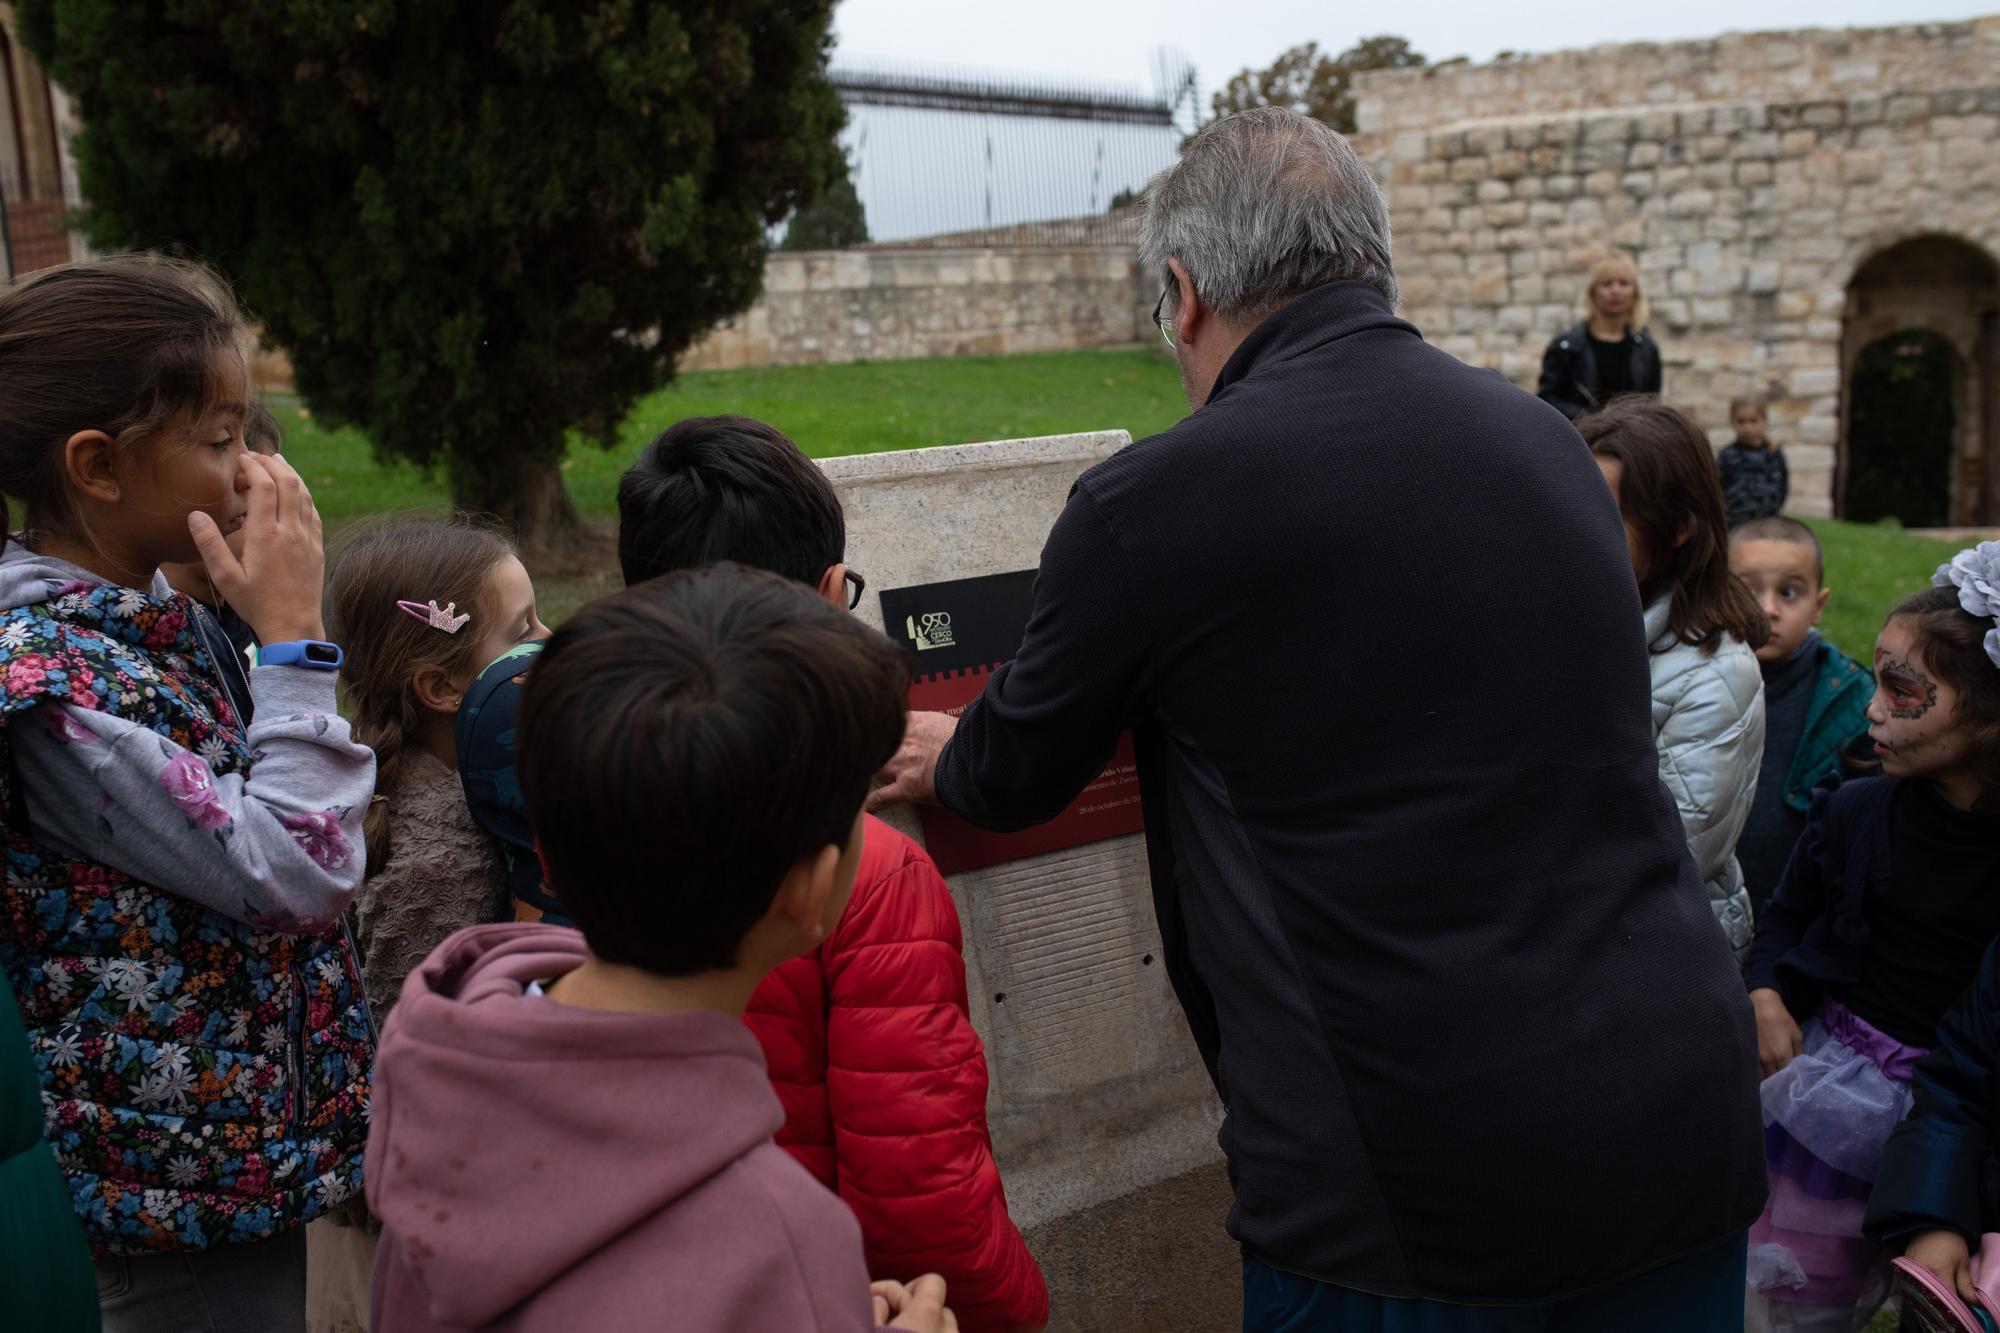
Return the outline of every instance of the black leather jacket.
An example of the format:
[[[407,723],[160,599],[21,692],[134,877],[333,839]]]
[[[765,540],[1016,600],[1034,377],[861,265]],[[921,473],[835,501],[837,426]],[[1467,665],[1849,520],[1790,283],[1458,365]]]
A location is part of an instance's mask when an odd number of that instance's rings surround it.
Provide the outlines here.
[[[1580,321],[1551,339],[1545,352],[1537,395],[1573,420],[1601,407],[1597,368],[1589,337],[1587,322]],[[1630,331],[1627,341],[1631,361],[1630,382],[1633,391],[1659,395],[1662,383],[1661,361],[1658,346],[1645,328]]]

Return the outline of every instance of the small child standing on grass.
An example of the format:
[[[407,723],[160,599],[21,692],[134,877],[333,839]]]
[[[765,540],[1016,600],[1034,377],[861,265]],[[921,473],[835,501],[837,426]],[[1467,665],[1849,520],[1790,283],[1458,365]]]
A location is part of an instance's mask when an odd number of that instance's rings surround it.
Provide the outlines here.
[[[1766,739],[1755,796],[1737,851],[1755,914],[1760,917],[1806,824],[1814,789],[1831,774],[1864,775],[1876,769],[1865,711],[1875,687],[1870,671],[1819,636],[1817,629],[1832,591],[1824,585],[1823,551],[1812,529],[1794,519],[1776,516],[1754,519],[1731,530],[1730,565],[1770,618],[1771,637],[1756,653],[1764,682]]]
[[[1779,514],[1787,503],[1789,491],[1788,465],[1782,450],[1771,443],[1767,431],[1767,407],[1763,397],[1747,396],[1732,400],[1729,411],[1735,440],[1721,451],[1717,463],[1728,521],[1732,527],[1747,521]]]
[[[1746,977],[1757,1019],[1771,1196],[1750,1237],[1751,1312],[1773,1330],[1846,1329],[1876,1308],[1886,1292],[1886,1254],[1862,1234],[1863,1212],[1890,1133],[1912,1105],[1911,1075],[1936,1040],[1938,1022],[1966,988],[2000,925],[2000,637],[1994,618],[2000,603],[2000,542],[1955,556],[1933,586],[1893,609],[1876,640],[1876,689],[1866,711],[1883,776],[1845,782],[1816,796],[1804,832],[1760,923]]]
[[[580,929],[515,923],[471,929],[451,937],[415,970],[384,1031],[369,1146],[368,1197],[384,1228],[373,1296],[376,1333],[503,1327],[525,1333],[656,1327],[753,1333],[863,1333],[879,1324],[944,1333],[957,1328],[934,1275],[870,1288],[855,1215],[771,1140],[785,1117],[742,1013],[771,969],[818,946],[841,920],[863,853],[863,798],[904,733],[907,665],[896,647],[811,591],[777,575],[721,566],[654,580],[585,607],[553,636],[530,674],[520,719],[521,788],[551,889]]]

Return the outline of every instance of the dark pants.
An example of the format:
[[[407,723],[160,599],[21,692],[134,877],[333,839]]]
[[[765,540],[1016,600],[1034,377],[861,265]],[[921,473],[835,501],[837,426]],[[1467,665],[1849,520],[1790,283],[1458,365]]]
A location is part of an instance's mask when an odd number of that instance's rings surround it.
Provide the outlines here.
[[[1377,1296],[1288,1274],[1246,1256],[1244,1263],[1244,1333],[1725,1333],[1743,1328],[1746,1238],[1738,1238],[1599,1291],[1555,1302],[1535,1305],[1477,1306]]]
[[[295,1228],[263,1241],[223,1245],[205,1251],[175,1251],[97,1259],[96,1266],[103,1333],[305,1333],[305,1236],[303,1228]]]

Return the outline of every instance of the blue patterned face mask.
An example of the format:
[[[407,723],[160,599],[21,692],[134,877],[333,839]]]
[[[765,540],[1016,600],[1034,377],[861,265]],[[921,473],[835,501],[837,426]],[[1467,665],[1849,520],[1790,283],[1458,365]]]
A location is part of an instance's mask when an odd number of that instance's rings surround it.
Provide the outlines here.
[[[500,843],[507,868],[508,886],[514,897],[542,911],[542,919],[566,923],[553,899],[543,891],[541,870],[515,772],[517,720],[526,677],[543,645],[538,641],[514,647],[485,668],[468,689],[460,706],[455,732],[460,777],[469,810],[478,826]]]

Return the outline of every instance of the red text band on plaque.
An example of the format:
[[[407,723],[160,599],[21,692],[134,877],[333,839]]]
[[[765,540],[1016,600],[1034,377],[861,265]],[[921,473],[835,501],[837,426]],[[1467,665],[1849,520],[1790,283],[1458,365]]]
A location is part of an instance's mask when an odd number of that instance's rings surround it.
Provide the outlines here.
[[[914,654],[915,675],[909,698],[912,710],[944,712],[956,716],[983,691],[991,674],[1018,652],[1032,606],[1035,571],[1028,570],[886,590],[880,593],[886,631]],[[1143,821],[1130,733],[1121,736],[1114,754],[1102,773],[1056,818],[1028,830],[1003,833],[980,829],[939,807],[919,806],[919,817],[927,850],[946,876],[1142,831]]]

